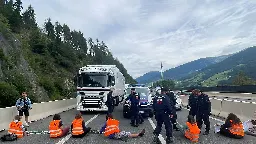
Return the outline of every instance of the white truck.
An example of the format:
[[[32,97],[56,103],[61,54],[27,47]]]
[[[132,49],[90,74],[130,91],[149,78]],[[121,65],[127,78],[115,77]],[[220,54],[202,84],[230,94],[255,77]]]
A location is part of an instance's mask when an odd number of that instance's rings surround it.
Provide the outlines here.
[[[125,78],[118,68],[114,65],[87,65],[87,66],[80,68],[76,77],[77,85],[77,110],[80,111],[108,111],[108,107],[104,104],[107,100],[107,95],[112,87],[113,89],[113,95],[115,102],[115,106],[118,106],[119,103],[123,101],[125,93]]]

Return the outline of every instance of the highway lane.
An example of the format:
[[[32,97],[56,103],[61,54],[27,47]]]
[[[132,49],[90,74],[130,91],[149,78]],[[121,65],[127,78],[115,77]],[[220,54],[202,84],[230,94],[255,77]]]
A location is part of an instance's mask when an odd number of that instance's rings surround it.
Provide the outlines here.
[[[68,138],[54,139],[50,139],[48,135],[30,135],[18,140],[17,142],[5,142],[7,143],[28,144],[32,143],[43,144],[52,144],[56,143],[61,144],[63,141],[65,144],[84,143],[112,143],[113,141],[118,144],[122,144],[124,143],[128,144],[143,143],[147,144],[152,142],[153,138],[153,129],[152,125],[156,125],[156,122],[154,118],[146,118],[144,123],[137,128],[131,127],[129,119],[124,119],[122,116],[122,107],[120,106],[115,109],[114,116],[120,120],[120,126],[121,130],[129,131],[136,133],[140,131],[144,128],[146,129],[146,133],[144,137],[139,138],[135,139],[129,139],[128,142],[125,142],[117,140],[110,140],[106,138],[102,135],[96,134],[91,134],[81,139]],[[211,119],[211,133],[207,136],[200,135],[200,143],[215,144],[226,143],[230,143],[234,144],[239,143],[244,143],[251,144],[256,143],[256,137],[246,135],[243,140],[239,140],[227,138],[214,133],[213,130],[214,130],[213,125],[219,121]],[[94,113],[87,113],[83,115],[85,121],[92,120],[88,125],[94,129],[100,129],[103,124],[104,124],[105,120],[105,114],[101,114],[96,117]],[[53,119],[51,115],[50,117],[30,124],[29,130],[48,130],[49,121]],[[66,112],[60,113],[65,126],[70,126],[71,123],[75,115],[76,111],[75,110],[71,110]],[[186,139],[185,139],[183,133],[174,131],[173,135],[175,143],[185,144],[190,142]],[[182,111],[178,111],[178,122],[181,124],[185,124],[186,120],[187,120],[188,110],[184,109]],[[162,135],[165,140],[165,132],[163,124]],[[203,131],[204,133],[204,128]]]

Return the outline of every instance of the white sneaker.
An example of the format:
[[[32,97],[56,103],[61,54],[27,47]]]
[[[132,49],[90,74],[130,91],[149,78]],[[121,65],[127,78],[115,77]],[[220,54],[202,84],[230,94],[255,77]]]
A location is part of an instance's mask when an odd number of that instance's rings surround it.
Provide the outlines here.
[[[28,123],[24,123],[24,127],[25,126],[29,127]]]

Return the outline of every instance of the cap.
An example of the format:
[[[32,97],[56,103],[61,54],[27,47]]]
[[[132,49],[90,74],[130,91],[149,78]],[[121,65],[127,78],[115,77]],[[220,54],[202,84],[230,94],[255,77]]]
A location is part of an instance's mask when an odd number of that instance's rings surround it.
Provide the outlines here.
[[[131,88],[131,90],[135,90],[135,88]]]
[[[167,92],[169,90],[166,88],[162,87],[161,90],[163,92]]]

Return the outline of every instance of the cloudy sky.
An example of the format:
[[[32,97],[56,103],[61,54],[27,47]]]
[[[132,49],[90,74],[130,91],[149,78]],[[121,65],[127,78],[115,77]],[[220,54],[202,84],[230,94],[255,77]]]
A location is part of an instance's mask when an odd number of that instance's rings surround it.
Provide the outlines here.
[[[164,70],[168,69],[193,60],[203,57],[215,56],[232,53],[256,44],[256,0],[223,0],[23,0],[23,5],[25,9],[30,3],[35,9],[38,23],[42,26],[44,22],[49,16],[54,21],[67,24],[73,29],[81,30],[86,37],[98,38],[106,43],[114,54],[124,65],[130,74],[135,78],[149,71],[158,71],[160,68],[160,63],[163,62]]]

